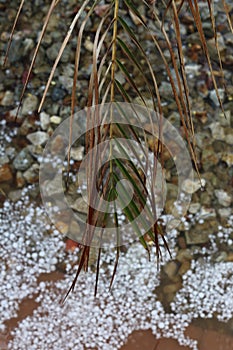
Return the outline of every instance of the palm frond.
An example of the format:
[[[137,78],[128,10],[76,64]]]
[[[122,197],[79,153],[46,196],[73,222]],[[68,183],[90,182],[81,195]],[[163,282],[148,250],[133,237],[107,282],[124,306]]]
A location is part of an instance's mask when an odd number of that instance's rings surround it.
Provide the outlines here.
[[[195,150],[195,138],[188,84],[185,68],[185,62],[180,23],[180,17],[185,6],[192,15],[209,69],[220,108],[224,111],[218,88],[201,18],[198,0],[180,1],[178,5],[175,0],[162,0],[158,2],[162,7],[162,13],[158,14],[150,1],[143,0],[144,5],[150,9],[159,30],[155,32],[148,24],[146,19],[139,11],[135,2],[130,0],[114,0],[105,9],[96,27],[93,37],[92,70],[88,78],[86,134],[85,139],[85,153],[90,155],[86,172],[89,205],[83,237],[83,245],[75,278],[65,297],[73,290],[78,277],[82,269],[87,270],[91,246],[97,231],[99,235],[95,295],[97,291],[102,245],[105,239],[104,230],[109,218],[107,208],[103,209],[106,201],[110,203],[117,196],[126,219],[130,223],[143,247],[150,253],[146,235],[150,237],[156,248],[158,261],[161,257],[160,236],[165,247],[169,251],[168,244],[161,226],[157,222],[157,207],[155,189],[158,173],[158,158],[163,165],[163,126],[162,119],[164,115],[163,98],[160,92],[157,74],[143,44],[121,11],[123,7],[142,27],[154,45],[154,53],[159,56],[171,86],[174,99],[192,159],[197,172],[200,178]],[[88,20],[96,16],[95,12],[99,1],[84,0],[71,22],[51,70],[37,111],[41,111],[51,83],[63,53],[77,27],[77,37],[71,98],[68,153],[67,186],[68,184],[72,133],[76,108],[78,104],[77,95],[82,46]],[[52,0],[38,40],[20,98],[17,114],[18,114],[40,47],[52,14],[60,0]],[[142,123],[137,108],[131,107],[139,127],[133,128],[127,114],[118,102],[120,100],[133,104],[135,100],[140,101],[150,125],[146,128]],[[116,259],[110,284],[111,288],[116,272],[120,254],[121,240],[117,208],[114,200],[113,224],[116,229]],[[224,86],[224,76],[213,9],[213,1],[207,0],[218,60],[219,70]],[[16,25],[25,0],[21,1],[11,32],[4,63],[6,63]],[[233,31],[230,15],[226,1],[222,0],[230,30]],[[175,49],[166,27],[167,20],[175,33]],[[155,144],[152,151],[144,148],[148,143],[148,135],[153,136]],[[127,180],[133,188],[133,201],[121,179]],[[142,89],[138,84],[135,75],[139,75],[144,85]],[[162,38],[170,57],[165,55],[161,39]],[[132,141],[138,144],[139,153],[132,145]],[[114,114],[117,110],[120,119],[115,121]],[[110,102],[109,107],[105,109],[103,104]],[[119,158],[114,157],[116,147]],[[105,141],[110,142],[101,148]],[[150,181],[144,180],[149,175]],[[151,162],[150,153],[154,156]],[[97,186],[99,193],[95,193]],[[119,79],[120,74],[124,80]],[[121,137],[125,143],[121,143]],[[144,215],[140,215],[144,209]]]

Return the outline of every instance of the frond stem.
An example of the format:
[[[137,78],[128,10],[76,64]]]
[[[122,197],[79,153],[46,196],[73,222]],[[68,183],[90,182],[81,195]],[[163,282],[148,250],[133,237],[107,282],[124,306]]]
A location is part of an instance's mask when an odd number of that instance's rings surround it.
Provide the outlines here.
[[[112,51],[112,56],[111,77],[111,81],[110,100],[112,104],[114,101],[114,96],[115,90],[114,92],[115,81],[116,59],[116,55],[117,35],[118,13],[119,13],[119,0],[115,0],[114,16],[113,29]],[[111,175],[113,171],[112,156],[112,143],[111,141],[113,137],[113,110],[111,105],[110,114],[110,131],[109,129],[110,137],[110,173]]]

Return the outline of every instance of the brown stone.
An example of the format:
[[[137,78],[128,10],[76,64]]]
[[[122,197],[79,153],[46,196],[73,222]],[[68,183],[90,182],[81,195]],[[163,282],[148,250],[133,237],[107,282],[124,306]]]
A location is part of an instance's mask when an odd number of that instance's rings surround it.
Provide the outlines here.
[[[181,249],[185,249],[187,247],[185,238],[180,236],[179,238],[178,236],[178,244]]]
[[[167,294],[176,293],[180,288],[181,290],[182,286],[181,280],[180,282],[169,284],[164,286],[163,289],[164,293]]]
[[[191,262],[187,260],[183,262],[178,272],[181,276],[183,275],[190,269],[191,263]]]
[[[233,252],[231,253],[229,253],[227,257],[227,261],[233,262]]]
[[[52,141],[51,146],[51,150],[52,154],[59,154],[63,152],[65,146],[64,139],[61,135],[57,135]]]
[[[16,183],[18,188],[22,188],[25,184],[25,180],[21,171],[17,171],[16,176]]]
[[[170,278],[174,277],[177,273],[179,266],[176,261],[171,261],[167,263],[164,267],[164,271],[167,275]]]
[[[13,177],[11,169],[9,165],[10,164],[3,164],[0,168],[0,182],[4,182],[12,180]]]

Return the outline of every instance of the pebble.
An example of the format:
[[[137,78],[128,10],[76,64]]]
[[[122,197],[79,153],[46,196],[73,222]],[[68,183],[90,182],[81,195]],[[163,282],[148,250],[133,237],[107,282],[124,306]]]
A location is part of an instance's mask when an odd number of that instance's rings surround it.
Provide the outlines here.
[[[204,179],[201,179],[201,181],[197,179],[198,180],[193,180],[187,179],[183,181],[182,188],[186,193],[191,194],[195,193],[196,192],[200,189],[205,186],[205,182],[206,183]]]
[[[9,164],[4,164],[0,166],[0,182],[4,182],[12,180],[13,176],[11,169]]]
[[[229,218],[231,214],[232,211],[231,208],[220,208],[219,210],[218,208],[218,213],[221,218]]]
[[[59,42],[57,42],[53,44],[47,49],[46,54],[50,61],[55,61],[57,57],[57,55],[61,47],[61,43]],[[68,62],[69,62],[70,56],[70,51],[68,47],[67,47],[64,51],[61,58],[61,62],[65,63]]]
[[[11,161],[14,157],[15,159],[16,153],[16,149],[14,147],[10,146],[5,149],[6,157],[10,159]]]
[[[52,196],[59,194],[63,192],[63,187],[62,187],[60,182],[60,178],[57,177],[52,180],[50,181],[51,180],[46,181],[42,184],[43,188],[43,192],[44,192],[46,196],[50,197],[54,197]]]
[[[191,266],[191,262],[188,260],[184,260],[186,261],[183,261],[181,266],[180,267],[178,272],[180,276],[181,274],[181,276],[183,275],[189,270]]]
[[[51,144],[51,150],[52,154],[59,154],[63,152],[65,145],[64,139],[61,135],[57,135],[52,141]]]
[[[215,258],[215,262],[219,263],[227,260],[228,256],[226,252],[224,251],[219,252],[217,253]]]
[[[218,140],[224,140],[225,138],[224,129],[220,124],[220,122],[214,122],[209,125],[209,127],[211,130],[211,132],[213,139]]]
[[[23,56],[25,56],[29,54],[30,52],[34,47],[34,43],[32,38],[25,38],[23,42],[23,53],[22,51]]]
[[[40,119],[41,129],[43,130],[47,130],[49,126],[50,122],[50,119],[49,114],[45,113],[46,112],[41,112],[40,115]]]
[[[233,252],[229,253],[227,257],[227,261],[233,262]],[[232,328],[233,330],[233,327]]]
[[[9,159],[7,155],[2,155],[4,156],[0,156],[0,165],[5,165],[3,164],[9,163]]]
[[[63,89],[59,87],[57,87],[55,86],[52,91],[51,97],[54,102],[56,102],[63,99],[66,95],[66,91]]]
[[[176,256],[176,260],[177,260],[181,263],[182,263],[187,260],[191,261],[193,257],[192,256],[191,251],[188,249],[180,249],[177,254]]]
[[[173,93],[171,85],[169,82],[163,81],[160,86],[159,89],[159,91],[161,95],[164,98],[168,100],[173,100]]]
[[[222,112],[220,115],[220,122],[221,126],[230,126],[231,124],[231,112],[230,110],[226,110],[224,111],[225,115],[224,116]]]
[[[27,135],[27,139],[34,145],[36,146],[43,145],[48,141],[49,137],[49,135],[45,132],[41,131],[37,131],[33,133]]]
[[[199,219],[203,219],[204,221],[204,219],[216,217],[216,213],[214,208],[207,208],[203,206],[202,206],[199,213]]]
[[[203,228],[204,225],[200,224],[196,224],[194,229],[193,227],[190,231],[186,231],[185,234],[187,244],[196,245],[207,243],[209,240],[209,234],[213,232],[208,231],[204,231]]]
[[[13,161],[13,165],[16,170],[20,170],[22,171],[26,170],[32,165],[33,161],[33,159],[30,154],[26,147],[24,149],[20,151]]]
[[[34,95],[30,94],[24,99],[22,106],[22,110],[21,111],[22,115],[33,114],[31,113],[35,112],[38,106],[38,97]]]
[[[22,196],[22,190],[12,190],[14,191],[10,191],[8,195],[8,198],[14,202],[17,202]]]
[[[36,163],[34,163],[30,168],[26,170],[23,174],[24,179],[28,182],[26,183],[30,183],[30,184],[38,182],[39,178],[39,165]]]
[[[73,239],[77,242],[77,241],[81,241],[82,237],[80,237],[80,227],[79,223],[75,220],[72,220],[70,224],[69,229],[68,236]]]
[[[25,186],[25,180],[23,176],[23,173],[21,171],[17,171],[16,176],[16,182],[17,188],[21,188]]]
[[[29,133],[36,130],[37,129],[35,121],[35,118],[33,116],[29,116],[25,118],[21,126],[20,127],[20,135],[24,135],[25,136]]]
[[[81,161],[83,158],[84,151],[84,147],[82,146],[75,148],[72,147],[71,150],[71,158],[75,160],[76,161]]]
[[[182,283],[180,282],[176,282],[178,283],[170,284],[169,284],[163,287],[163,290],[165,294],[175,293],[180,289],[182,288]]]
[[[178,245],[180,249],[185,249],[187,245],[186,246],[186,242],[185,237],[181,236],[179,236],[177,240]]]
[[[53,115],[55,116],[51,116],[50,118],[50,122],[54,124],[59,125],[61,123],[62,119],[61,117],[57,116]]]
[[[227,134],[225,137],[225,139],[226,143],[232,146],[233,144],[233,134]]]
[[[213,101],[214,105],[217,107],[219,107],[219,103],[216,92],[215,90],[211,90],[209,93],[209,98],[210,96],[211,101]],[[221,100],[222,101],[223,101],[225,93],[226,92],[222,89],[218,89],[219,96]]]
[[[69,224],[61,221],[57,221],[56,223],[56,227],[61,233],[66,235],[68,232],[69,228]]]
[[[32,156],[38,161],[39,161],[43,153],[43,147],[40,145],[28,145],[27,148]]]
[[[46,50],[46,54],[49,59],[53,61],[55,60],[59,51],[61,44],[59,43],[55,43],[53,44]]]
[[[73,203],[75,204],[71,205],[71,208],[79,212],[85,213],[85,215],[88,211],[87,197],[83,197],[85,196],[79,198]]]
[[[175,261],[171,261],[167,263],[164,267],[164,271],[167,275],[170,278],[174,277],[176,275],[179,268],[179,264]]]
[[[14,93],[11,91],[6,91],[1,101],[0,100],[0,105],[5,107],[8,106],[12,106],[14,103]]]
[[[189,207],[189,212],[193,214],[196,214],[199,210],[201,206],[201,204],[197,202],[198,203],[191,203]]]
[[[224,39],[226,44],[230,44],[233,45],[233,37],[232,32],[229,32],[224,34]]]
[[[214,190],[214,193],[218,200],[219,204],[225,207],[229,207],[230,206],[232,201],[232,197],[225,191],[220,189],[221,190],[216,189],[218,190]]]
[[[218,164],[219,160],[219,158],[218,154],[215,153],[213,148],[212,145],[210,145],[206,147],[202,150],[201,160],[203,169],[206,171],[207,171],[214,166]]]
[[[92,42],[89,36],[88,36],[85,41],[84,43],[84,47],[85,47],[87,51],[92,52],[93,52],[93,49],[94,45],[93,40]]]

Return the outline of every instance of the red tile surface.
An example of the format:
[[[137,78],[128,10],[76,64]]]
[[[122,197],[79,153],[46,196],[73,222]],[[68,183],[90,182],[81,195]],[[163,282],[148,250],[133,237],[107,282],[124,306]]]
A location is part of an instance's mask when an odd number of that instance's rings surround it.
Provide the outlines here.
[[[156,340],[154,336],[150,330],[146,331],[134,331],[129,337],[127,343],[120,350],[190,350],[190,348],[185,346],[180,346],[176,340],[167,338]],[[186,335],[193,339],[196,339],[198,342],[198,346],[199,350],[233,350],[233,336],[215,331],[211,330],[204,330],[198,327],[192,325],[187,328]]]

